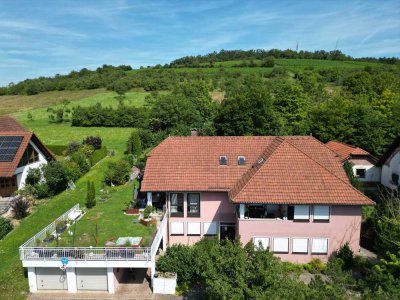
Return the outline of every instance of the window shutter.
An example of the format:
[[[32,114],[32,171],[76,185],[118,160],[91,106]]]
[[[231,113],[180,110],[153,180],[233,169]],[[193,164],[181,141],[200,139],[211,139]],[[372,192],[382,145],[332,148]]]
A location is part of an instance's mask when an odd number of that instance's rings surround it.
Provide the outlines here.
[[[263,237],[254,237],[253,240],[254,245],[257,247],[259,247],[261,241],[261,247],[262,245],[263,249],[265,249],[269,248],[269,238]]]
[[[274,252],[287,253],[289,252],[289,238],[274,238],[273,241],[273,250]]]
[[[200,222],[188,222],[187,225],[187,234],[190,235],[200,235]]]
[[[317,254],[326,254],[328,251],[328,239],[324,238],[316,238],[312,239],[312,253]]]
[[[306,238],[293,238],[292,241],[292,253],[308,253],[308,239]]]
[[[307,205],[295,205],[294,208],[294,220],[309,220],[309,206]]]
[[[314,206],[314,220],[329,220],[330,218],[330,206]]]
[[[183,235],[184,233],[184,223],[182,222],[171,222],[171,234],[179,235]]]
[[[203,225],[204,235],[216,235],[217,233],[217,223],[215,222],[204,222]]]

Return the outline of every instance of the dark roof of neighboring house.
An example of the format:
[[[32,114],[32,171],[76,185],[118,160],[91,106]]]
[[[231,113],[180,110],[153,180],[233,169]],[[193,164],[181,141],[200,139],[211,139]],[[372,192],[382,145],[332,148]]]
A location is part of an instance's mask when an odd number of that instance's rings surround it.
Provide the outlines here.
[[[54,159],[54,155],[45,147],[34,133],[27,130],[18,123],[14,118],[6,116],[0,116],[0,137],[5,136],[13,136],[22,137],[22,140],[14,157],[12,161],[8,162],[4,162],[0,161],[0,177],[12,177],[28,145],[31,140],[40,150],[44,154],[48,160]]]
[[[380,158],[378,162],[378,165],[381,166],[387,161],[395,150],[400,147],[400,134],[399,134],[392,143],[387,149],[385,152]]]
[[[353,187],[349,182],[340,160],[336,154],[315,138],[308,136],[279,137],[267,136],[243,137],[170,137],[165,140],[149,153],[141,189],[143,191],[220,191],[228,192],[231,200],[238,203],[274,203],[301,204],[307,203],[361,205],[370,205],[375,203]],[[220,155],[227,155],[228,163],[225,167],[219,164]],[[237,156],[246,156],[246,165],[238,165]]]
[[[338,141],[333,140],[326,143],[326,146],[333,151],[340,157],[342,161],[345,161],[349,159],[354,158],[364,157],[369,158],[370,161],[375,164],[379,160],[376,158],[368,152],[361,148],[352,146]]]

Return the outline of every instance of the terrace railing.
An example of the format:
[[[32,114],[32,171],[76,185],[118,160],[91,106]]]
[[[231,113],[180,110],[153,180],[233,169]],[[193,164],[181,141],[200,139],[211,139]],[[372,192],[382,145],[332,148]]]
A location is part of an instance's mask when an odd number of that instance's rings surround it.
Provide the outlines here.
[[[79,205],[76,205],[34,236],[22,245],[19,250],[21,260],[48,261],[59,261],[62,257],[66,257],[71,261],[139,261],[150,261],[154,259],[158,249],[161,240],[164,235],[167,226],[168,218],[168,211],[164,212],[162,219],[158,226],[157,231],[152,243],[151,247],[140,247],[136,248],[130,247],[35,247],[36,240],[45,238],[49,232],[55,232],[55,225],[58,221],[67,219],[70,214],[79,210]]]

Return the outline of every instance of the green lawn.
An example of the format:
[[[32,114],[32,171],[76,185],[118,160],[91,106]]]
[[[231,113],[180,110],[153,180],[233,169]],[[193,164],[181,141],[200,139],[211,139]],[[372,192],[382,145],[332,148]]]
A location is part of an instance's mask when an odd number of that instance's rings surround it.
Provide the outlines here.
[[[95,182],[97,192],[102,185],[104,173],[108,163],[112,158],[107,157],[99,163],[80,179],[76,182],[76,189],[72,191],[66,191],[56,196],[49,200],[43,200],[26,219],[21,220],[20,225],[16,228],[0,242],[0,299],[25,299],[28,292],[28,282],[21,263],[18,250],[19,246],[35,234],[69,209],[78,202],[83,207],[85,202],[87,182],[89,180]],[[109,200],[117,209],[122,206],[125,201],[125,196],[130,198],[131,189],[129,186],[116,188],[115,196]],[[102,207],[93,208],[93,214]],[[100,204],[105,207],[108,204]]]
[[[99,136],[103,139],[103,143],[109,150],[113,149],[121,154],[125,149],[126,142],[132,130],[131,128],[78,127],[71,127],[69,122],[65,122],[60,124],[49,123],[47,108],[37,108],[26,111],[20,111],[13,114],[26,128],[35,132],[43,143],[50,145],[65,145],[72,140],[81,141],[87,136],[92,135]],[[99,102],[106,106],[110,105],[114,107],[118,105],[118,102],[115,98],[115,93],[109,92],[104,92],[96,95],[73,101],[69,104],[71,108],[78,105],[87,106],[92,105]],[[124,102],[128,105],[142,106],[145,102],[145,98],[148,92],[127,92]],[[26,116],[29,111],[33,117],[33,121],[29,121]],[[53,105],[52,108],[56,108],[60,105]]]
[[[147,242],[141,246],[150,246],[151,236],[155,229],[153,225],[147,227],[139,223],[134,224],[132,220],[138,216],[125,215],[124,211],[126,207],[125,203],[131,199],[133,194],[133,184],[129,184],[122,186],[111,189],[111,199],[103,203],[98,202],[96,206],[88,211],[77,223],[67,230],[75,233],[75,240],[73,244],[73,239],[66,230],[61,237],[60,246],[80,246],[84,247],[91,246],[96,247],[101,247],[105,246],[105,242],[109,240],[114,240],[120,237],[143,237],[142,242]],[[97,226],[97,246],[96,243],[96,222]]]

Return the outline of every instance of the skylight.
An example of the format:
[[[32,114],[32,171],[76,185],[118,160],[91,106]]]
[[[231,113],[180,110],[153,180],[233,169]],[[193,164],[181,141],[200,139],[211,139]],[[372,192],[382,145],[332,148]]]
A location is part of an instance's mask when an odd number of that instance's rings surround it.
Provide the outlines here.
[[[245,156],[238,156],[237,161],[238,161],[238,165],[244,165],[246,164],[246,160]]]
[[[219,161],[220,165],[227,165],[228,163],[228,157],[225,155],[219,157]]]

